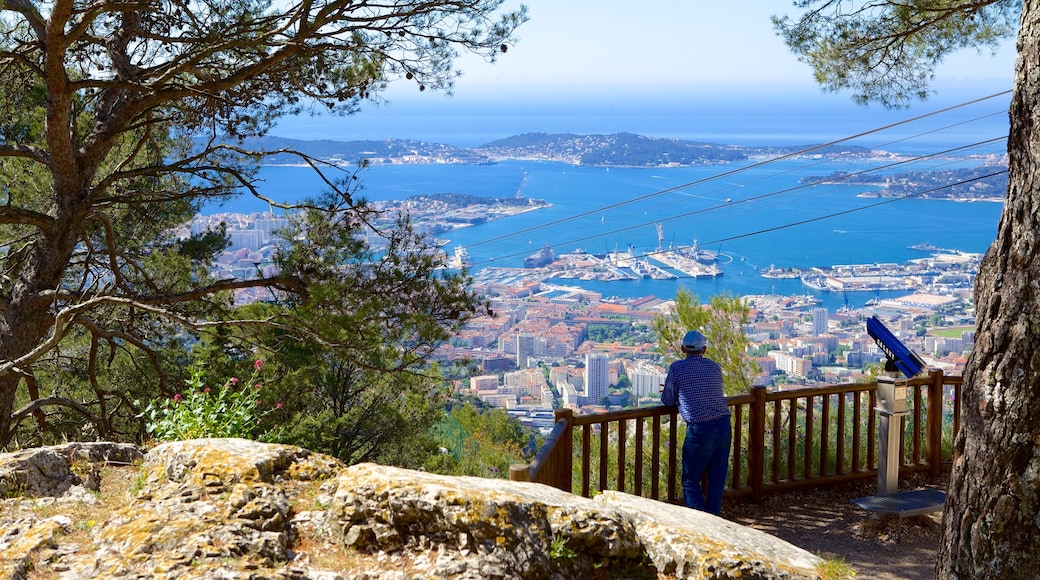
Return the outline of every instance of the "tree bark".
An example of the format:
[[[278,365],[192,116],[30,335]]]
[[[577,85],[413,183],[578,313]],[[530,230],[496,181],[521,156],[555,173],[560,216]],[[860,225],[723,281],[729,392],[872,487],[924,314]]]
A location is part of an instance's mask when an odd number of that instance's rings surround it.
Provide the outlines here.
[[[49,290],[59,287],[62,279],[63,265],[68,263],[74,249],[76,237],[70,231],[71,227],[64,221],[57,221],[45,232],[41,232],[29,253],[26,266],[19,272],[19,276],[13,285],[5,308],[0,315],[0,361],[15,360],[28,353],[46,336],[52,320],[51,303],[43,297]],[[14,407],[15,395],[23,377],[19,371],[11,370],[0,374],[0,448],[6,447],[11,436],[11,415]]]
[[[975,295],[977,326],[976,343],[964,373],[962,428],[955,442],[953,469],[943,519],[943,534],[936,565],[936,578],[1018,578],[1035,576],[1040,554],[1040,343],[1040,135],[1036,130],[1040,114],[1040,0],[1024,1],[1013,95],[1010,111],[1009,160],[1009,188],[996,240],[985,256],[976,282]]]

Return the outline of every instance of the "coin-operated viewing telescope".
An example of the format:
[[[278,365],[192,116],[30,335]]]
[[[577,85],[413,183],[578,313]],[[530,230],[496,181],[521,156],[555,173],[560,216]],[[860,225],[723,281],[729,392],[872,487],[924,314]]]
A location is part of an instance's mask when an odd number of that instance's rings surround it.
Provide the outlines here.
[[[908,412],[907,404],[908,386],[907,378],[912,378],[921,372],[925,365],[921,358],[902,343],[875,315],[867,319],[867,331],[887,357],[885,369],[886,373],[877,378],[877,405],[875,409],[879,415],[879,452],[878,479],[879,495],[896,493],[898,485],[898,475],[902,451],[899,447],[901,420]],[[897,372],[902,372],[906,378],[899,377]]]
[[[923,360],[900,341],[875,315],[867,319],[867,331],[887,357],[885,372],[877,378],[877,406],[874,410],[879,414],[878,437],[879,448],[878,465],[878,495],[851,500],[856,505],[871,512],[898,515],[897,540],[901,529],[901,524],[903,517],[941,511],[945,501],[945,493],[938,489],[920,489],[898,492],[898,479],[903,451],[900,446],[900,435],[903,417],[909,414],[907,400],[909,387],[908,380],[920,374],[925,366]],[[905,377],[898,377],[900,371]]]
[[[902,372],[908,378],[912,378],[921,372],[925,365],[922,359],[901,342],[875,315],[867,319],[867,331],[887,357],[886,371],[893,372],[897,370]]]

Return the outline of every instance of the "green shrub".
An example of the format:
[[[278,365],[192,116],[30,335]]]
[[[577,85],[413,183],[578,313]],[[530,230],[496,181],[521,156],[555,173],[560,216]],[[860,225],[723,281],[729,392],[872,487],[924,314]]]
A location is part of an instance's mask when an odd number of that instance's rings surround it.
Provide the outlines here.
[[[202,366],[196,365],[192,367],[185,391],[170,398],[164,397],[151,401],[143,413],[146,424],[146,432],[161,441],[171,441],[215,437],[231,437],[251,439],[266,439],[270,433],[259,433],[261,418],[273,411],[281,408],[281,402],[265,410],[259,397],[260,385],[258,381],[263,361],[257,360],[254,365],[254,372],[247,382],[233,377],[220,387],[205,387]]]

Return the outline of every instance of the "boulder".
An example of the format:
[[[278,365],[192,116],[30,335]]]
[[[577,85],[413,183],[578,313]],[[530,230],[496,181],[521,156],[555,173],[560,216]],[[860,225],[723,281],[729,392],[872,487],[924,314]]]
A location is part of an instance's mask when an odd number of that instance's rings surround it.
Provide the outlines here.
[[[0,454],[0,498],[23,494],[37,497],[48,496],[60,496],[76,485],[84,485],[91,489],[97,490],[97,483],[94,479],[97,463],[132,463],[141,459],[144,455],[139,448],[133,445],[116,443],[97,442],[93,443],[72,443],[56,446],[28,449],[6,454]]]
[[[597,568],[617,569],[636,566],[647,557],[659,572],[683,578],[815,578],[819,558],[773,536],[726,521],[713,515],[619,492],[605,492],[591,500],[539,484],[466,477],[440,476],[373,464],[359,464],[341,471],[331,509],[339,530],[339,539],[347,546],[367,552],[422,551],[456,551],[457,557],[445,563],[448,569],[432,568],[434,576],[451,576],[459,561],[468,561],[467,569],[481,572],[472,578],[549,578],[564,569],[572,577],[585,577]]]
[[[107,444],[71,444],[0,455],[0,577],[21,579],[42,566],[60,580],[96,578],[161,579],[179,578],[316,580],[401,578],[507,579],[622,578],[627,570],[689,578],[814,578],[818,558],[774,537],[692,510],[612,491],[588,500],[544,485],[469,477],[452,477],[372,464],[345,466],[332,458],[297,447],[234,439],[205,439],[162,444],[146,452],[134,446]],[[87,478],[123,477],[123,488],[84,488]],[[118,498],[105,497],[105,489],[123,489]]]
[[[592,566],[642,558],[643,550],[632,521],[623,513],[588,499],[539,484],[513,482],[472,477],[448,477],[371,464],[359,464],[346,469],[339,475],[331,509],[339,527],[339,539],[349,547],[367,552],[435,549],[457,552],[446,570],[433,568],[434,575],[452,575],[459,561],[470,561],[469,569],[481,572],[479,577],[510,578],[548,578],[555,567],[565,563],[579,570],[588,570]],[[565,562],[552,560],[554,542],[559,552],[565,546],[576,555]]]
[[[630,517],[648,555],[658,571],[683,578],[777,578],[816,577],[813,572],[820,562],[818,557],[764,532],[739,525],[708,513],[675,506],[649,499],[613,491],[606,491],[594,498],[599,502],[623,511]]]

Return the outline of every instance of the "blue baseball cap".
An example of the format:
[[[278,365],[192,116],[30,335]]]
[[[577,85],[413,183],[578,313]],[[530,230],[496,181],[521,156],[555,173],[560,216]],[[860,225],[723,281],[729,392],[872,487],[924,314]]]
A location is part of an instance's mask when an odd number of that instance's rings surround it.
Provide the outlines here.
[[[684,350],[698,351],[703,349],[706,344],[706,337],[698,331],[692,330],[685,334],[682,340],[682,346]]]

